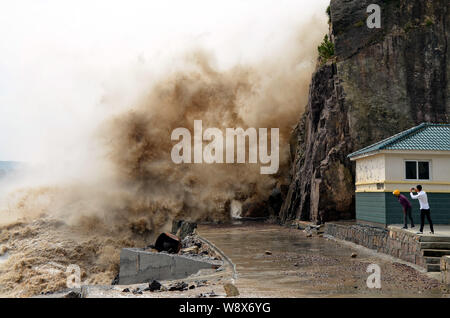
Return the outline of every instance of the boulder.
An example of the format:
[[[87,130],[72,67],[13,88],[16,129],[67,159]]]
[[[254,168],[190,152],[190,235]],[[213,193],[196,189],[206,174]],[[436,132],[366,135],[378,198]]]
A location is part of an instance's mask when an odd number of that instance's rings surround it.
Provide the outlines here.
[[[156,280],[153,280],[146,289],[147,290],[152,292],[155,291],[160,290],[162,286],[160,282]]]
[[[236,286],[234,284],[230,283],[227,283],[223,286],[226,293],[227,297],[236,297],[240,295],[238,290]]]

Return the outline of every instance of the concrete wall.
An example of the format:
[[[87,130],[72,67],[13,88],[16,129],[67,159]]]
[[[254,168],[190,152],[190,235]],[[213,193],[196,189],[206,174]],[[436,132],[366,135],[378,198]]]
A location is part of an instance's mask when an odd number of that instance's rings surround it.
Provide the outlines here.
[[[420,240],[419,236],[406,232],[393,229],[387,229],[360,224],[351,226],[332,223],[327,223],[325,227],[324,233],[339,239],[349,241],[377,251],[419,265],[417,266],[425,267],[425,260],[421,253]]]
[[[125,248],[121,250],[120,261],[119,285],[149,282],[153,280],[171,280],[184,278],[196,273],[203,269],[213,269],[221,266],[223,262],[217,261],[210,261],[206,259],[181,255],[160,253],[147,252],[140,249],[130,248]]]

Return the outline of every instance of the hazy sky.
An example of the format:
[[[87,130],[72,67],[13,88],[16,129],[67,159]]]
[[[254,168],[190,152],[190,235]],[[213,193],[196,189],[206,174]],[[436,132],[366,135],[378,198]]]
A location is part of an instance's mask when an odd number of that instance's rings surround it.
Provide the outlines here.
[[[59,151],[63,154],[76,145],[76,141],[90,134],[101,117],[115,109],[106,109],[101,100],[105,95],[118,97],[108,107],[131,103],[139,85],[145,85],[148,74],[156,74],[166,67],[177,63],[177,57],[188,50],[200,47],[206,49],[215,56],[218,66],[225,68],[234,64],[254,62],[267,56],[300,25],[315,15],[326,21],[325,10],[330,0],[197,0],[123,1],[103,0],[99,1],[39,0],[0,0],[0,160],[41,161],[51,152]]]

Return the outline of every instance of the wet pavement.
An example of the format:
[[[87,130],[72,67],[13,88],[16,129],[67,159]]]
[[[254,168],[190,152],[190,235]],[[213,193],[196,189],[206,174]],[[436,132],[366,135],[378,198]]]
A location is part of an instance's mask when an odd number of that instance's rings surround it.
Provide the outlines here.
[[[222,250],[236,265],[238,276],[236,283],[242,296],[247,297],[448,297],[448,291],[443,289],[439,281],[401,262],[365,249],[317,236],[308,238],[303,231],[269,224],[245,222],[232,225],[200,225],[198,229],[199,234],[209,240]],[[366,281],[371,274],[366,271],[371,264],[377,264],[381,270],[381,289],[369,288]]]

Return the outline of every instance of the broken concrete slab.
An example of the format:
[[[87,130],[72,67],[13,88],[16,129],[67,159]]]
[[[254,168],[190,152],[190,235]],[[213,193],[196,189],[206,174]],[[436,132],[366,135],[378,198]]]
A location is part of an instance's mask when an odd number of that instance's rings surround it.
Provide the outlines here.
[[[123,248],[120,257],[119,285],[143,283],[155,280],[172,280],[184,278],[197,273],[201,270],[206,269],[216,269],[223,265],[223,261],[219,261],[192,255],[182,255],[162,253],[155,253],[136,248]]]

